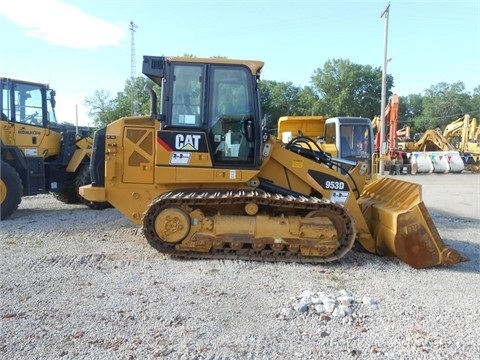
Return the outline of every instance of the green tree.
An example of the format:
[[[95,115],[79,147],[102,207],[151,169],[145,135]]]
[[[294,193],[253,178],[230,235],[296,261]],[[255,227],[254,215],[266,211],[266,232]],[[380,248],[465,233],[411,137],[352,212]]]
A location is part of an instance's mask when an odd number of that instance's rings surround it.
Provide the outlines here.
[[[469,111],[469,115],[478,119],[480,118],[480,85],[474,88],[470,103]]]
[[[462,116],[469,111],[471,104],[471,97],[469,93],[465,91],[464,83],[460,81],[452,84],[442,82],[432,86],[426,90],[423,99],[423,110],[422,115],[415,118],[415,128],[419,131],[424,131],[428,129],[443,128],[452,121]]]
[[[298,99],[298,109],[299,115],[324,115],[326,112],[326,110],[323,102],[321,102],[319,96],[311,86],[304,86],[300,91]]]
[[[263,114],[267,116],[267,128],[271,130],[276,129],[278,120],[281,116],[296,115],[301,115],[301,87],[295,86],[290,82],[280,82],[267,80],[263,80],[259,84],[260,97]]]
[[[85,98],[84,105],[89,109],[88,113],[89,117],[93,120],[95,128],[102,127],[116,119],[112,115],[113,110],[115,105],[113,101],[109,92],[105,90],[95,90],[92,96]]]
[[[130,116],[132,112],[132,100],[134,98],[135,112],[140,115],[148,115],[150,112],[150,100],[149,93],[145,90],[146,86],[153,88],[160,95],[160,87],[144,76],[133,79],[127,79],[125,83],[125,87],[123,91],[117,93],[116,97],[112,99],[110,93],[105,90],[96,90],[92,96],[86,98],[84,103],[89,109],[89,115],[93,120],[96,128],[102,127],[122,117]]]
[[[408,126],[412,127],[412,130],[415,131],[414,126],[415,124],[414,119],[422,114],[423,110],[423,96],[420,94],[412,94],[405,96],[399,96],[399,128],[403,127]]]
[[[319,97],[326,116],[362,116],[372,118],[380,113],[381,101],[382,77],[382,70],[378,67],[374,68],[369,65],[364,65],[356,64],[344,59],[334,59],[326,62],[323,67],[315,70],[312,76],[312,84]],[[393,85],[393,77],[388,75],[386,81],[387,99],[391,94],[390,90]]]
[[[119,108],[117,115],[119,117],[132,115],[132,99],[136,99],[134,101],[135,115],[149,115],[150,111],[150,96],[146,89],[148,87],[152,88],[156,93],[158,97],[160,93],[160,87],[146,77],[142,76],[143,77],[136,77],[133,82],[132,79],[127,79],[124,90],[123,92],[117,94],[115,102]]]

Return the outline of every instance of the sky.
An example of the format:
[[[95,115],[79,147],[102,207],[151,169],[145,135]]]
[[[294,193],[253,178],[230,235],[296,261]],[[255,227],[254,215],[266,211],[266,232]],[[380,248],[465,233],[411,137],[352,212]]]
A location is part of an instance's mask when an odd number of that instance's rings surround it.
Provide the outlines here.
[[[0,53],[0,76],[49,84],[57,93],[57,121],[93,125],[83,102],[97,90],[107,90],[113,99],[117,93],[124,90],[126,80],[132,76],[141,76],[143,55],[176,56],[191,54],[197,57],[225,56],[229,58],[260,60],[266,62],[260,78],[304,86],[310,85],[312,75],[328,61],[334,59],[347,59],[354,63],[381,68],[387,57],[387,72],[395,78],[393,91],[401,96],[420,94],[432,86],[443,82],[451,84],[460,81],[464,82],[466,91],[472,93],[474,88],[480,85],[480,0],[404,0],[349,0],[66,0],[0,0],[0,31],[2,38]],[[386,16],[381,17],[389,2],[387,52],[385,58]],[[131,20],[137,26],[133,34],[129,28]]]

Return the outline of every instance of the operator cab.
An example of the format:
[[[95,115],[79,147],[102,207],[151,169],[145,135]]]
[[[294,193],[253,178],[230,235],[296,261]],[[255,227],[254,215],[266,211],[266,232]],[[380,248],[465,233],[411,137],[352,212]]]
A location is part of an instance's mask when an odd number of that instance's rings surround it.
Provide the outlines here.
[[[0,78],[0,84],[1,88],[0,97],[0,106],[2,114],[2,145],[13,146],[14,151],[21,150],[25,156],[30,158],[39,157],[52,157],[59,154],[60,133],[53,131],[47,129],[55,130],[58,126],[56,121],[54,109],[55,105],[55,91],[49,88],[48,84],[44,84],[7,78]],[[44,165],[39,165],[40,169]],[[33,162],[37,160],[30,160]]]
[[[162,126],[158,136],[173,139],[174,151],[207,152],[211,154],[213,166],[222,168],[237,167],[258,168],[260,164],[262,140],[262,124],[257,83],[263,63],[258,61],[239,61],[227,59],[206,59],[182,57],[173,58],[144,56],[143,73],[162,88],[160,108]]]
[[[57,124],[54,110],[55,106],[55,90],[49,89],[48,85],[5,78],[0,78],[1,82],[1,87],[0,106],[2,110],[2,120],[5,120],[21,124],[45,127]]]

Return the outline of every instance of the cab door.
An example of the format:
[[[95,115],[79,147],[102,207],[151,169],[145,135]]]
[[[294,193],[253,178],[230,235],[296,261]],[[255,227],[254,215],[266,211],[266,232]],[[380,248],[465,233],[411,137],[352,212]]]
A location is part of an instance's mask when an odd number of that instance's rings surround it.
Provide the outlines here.
[[[250,167],[254,168],[258,166],[259,153],[262,142],[260,134],[261,121],[258,117],[259,112],[255,107],[254,89],[255,85],[247,69],[242,67],[212,66],[209,75],[209,125],[209,136],[212,146],[213,153],[212,157],[216,167]]]

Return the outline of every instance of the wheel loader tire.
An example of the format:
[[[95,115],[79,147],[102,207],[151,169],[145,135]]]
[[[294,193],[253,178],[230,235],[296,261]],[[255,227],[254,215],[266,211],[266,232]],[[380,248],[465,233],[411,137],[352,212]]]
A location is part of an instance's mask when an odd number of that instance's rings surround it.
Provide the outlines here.
[[[90,201],[84,198],[79,195],[79,187],[86,185],[91,184],[91,180],[89,166],[85,165],[80,168],[80,169],[76,178],[75,183],[75,191],[77,196],[80,201],[91,209],[96,210],[103,210],[107,208],[111,208],[113,206],[108,202],[98,202]]]
[[[72,181],[67,184],[65,184],[64,188],[59,192],[54,192],[53,195],[56,199],[66,204],[76,204],[81,203],[81,201],[74,183]]]
[[[1,220],[7,219],[10,216],[16,211],[21,201],[22,197],[23,189],[21,180],[19,175],[15,169],[7,163],[1,160],[1,167],[0,192],[1,208],[0,210]]]

